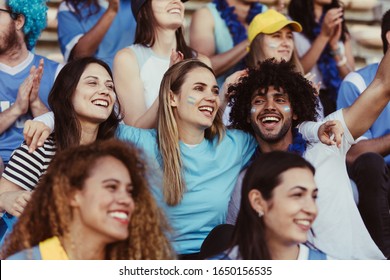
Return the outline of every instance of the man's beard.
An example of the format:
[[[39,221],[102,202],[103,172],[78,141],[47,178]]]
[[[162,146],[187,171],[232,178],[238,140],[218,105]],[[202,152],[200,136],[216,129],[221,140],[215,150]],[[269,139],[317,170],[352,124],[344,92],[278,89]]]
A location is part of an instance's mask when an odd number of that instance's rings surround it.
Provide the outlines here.
[[[0,37],[0,55],[2,55],[14,48],[18,45],[18,39],[15,26],[13,25],[15,24],[9,24],[9,28],[8,29],[4,34],[4,35]]]
[[[264,134],[255,123],[252,123],[252,127],[254,131],[255,135],[265,142],[272,144],[277,143],[282,140],[289,131],[290,131],[292,123],[290,118],[287,122],[285,122],[280,130],[276,135]]]

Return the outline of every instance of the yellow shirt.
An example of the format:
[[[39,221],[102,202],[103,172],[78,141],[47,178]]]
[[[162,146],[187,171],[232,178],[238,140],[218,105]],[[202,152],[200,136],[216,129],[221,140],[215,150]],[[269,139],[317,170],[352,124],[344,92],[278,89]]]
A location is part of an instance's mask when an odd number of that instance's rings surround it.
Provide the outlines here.
[[[39,247],[42,258],[42,260],[69,260],[67,254],[62,246],[58,237],[53,237],[48,239],[47,239],[42,242],[39,243]]]

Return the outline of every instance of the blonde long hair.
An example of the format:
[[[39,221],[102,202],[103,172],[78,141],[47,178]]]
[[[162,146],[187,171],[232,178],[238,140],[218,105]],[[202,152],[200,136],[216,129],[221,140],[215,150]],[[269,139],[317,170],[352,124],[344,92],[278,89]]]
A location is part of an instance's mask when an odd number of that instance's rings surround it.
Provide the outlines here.
[[[184,83],[189,72],[197,68],[203,68],[208,70],[215,75],[212,69],[202,62],[197,59],[186,59],[170,67],[163,77],[161,84],[159,95],[158,126],[158,145],[161,157],[161,161],[163,172],[163,193],[165,202],[171,206],[179,204],[186,189],[186,185],[183,176],[183,164],[181,158],[181,153],[179,143],[179,135],[178,126],[170,103],[170,94],[180,95],[181,88]],[[211,127],[205,129],[205,138],[212,141],[216,136],[220,142],[225,134],[225,128],[222,121],[222,112],[219,108]]]
[[[258,67],[259,63],[265,60],[270,58],[271,57],[266,57],[263,51],[264,41],[264,33],[259,33],[253,40],[250,45],[250,48],[247,56],[246,63],[248,67],[254,68]],[[289,62],[295,66],[295,70],[301,73],[302,74],[304,74],[304,71],[294,47],[293,53],[291,58]]]

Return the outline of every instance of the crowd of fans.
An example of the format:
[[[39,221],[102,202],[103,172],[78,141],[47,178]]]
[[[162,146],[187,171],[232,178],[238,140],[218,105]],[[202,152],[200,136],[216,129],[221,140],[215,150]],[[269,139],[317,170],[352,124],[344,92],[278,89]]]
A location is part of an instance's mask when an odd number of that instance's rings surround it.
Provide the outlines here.
[[[34,47],[47,21],[47,4],[45,0],[0,0],[0,258],[5,259],[385,259],[390,258],[390,121],[390,72],[385,70],[390,66],[390,11],[383,14],[381,27],[384,55],[382,61],[356,71],[350,36],[345,22],[343,5],[337,0],[302,0],[278,1],[272,8],[257,0],[212,0],[193,13],[187,43],[183,33],[185,0],[63,0],[58,9],[58,40],[66,63],[61,64],[35,54]]]

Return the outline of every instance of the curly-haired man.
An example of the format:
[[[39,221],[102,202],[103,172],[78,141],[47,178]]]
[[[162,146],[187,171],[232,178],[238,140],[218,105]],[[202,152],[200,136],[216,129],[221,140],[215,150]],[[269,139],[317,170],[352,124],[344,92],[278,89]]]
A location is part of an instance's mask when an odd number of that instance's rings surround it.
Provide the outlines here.
[[[294,70],[292,66],[286,62],[276,63],[272,60],[268,60],[261,64],[259,68],[250,70],[247,75],[229,89],[234,93],[231,100],[232,108],[230,116],[233,127],[252,133],[256,138],[259,144],[258,152],[262,153],[277,150],[286,150],[300,154],[317,168],[315,176],[319,191],[317,202],[319,210],[319,214],[312,227],[314,234],[308,239],[318,248],[333,257],[343,259],[384,259],[383,255],[371,238],[360,216],[352,195],[350,182],[346,171],[345,158],[348,150],[357,138],[367,130],[386,105],[390,98],[390,90],[385,88],[390,82],[390,76],[385,76],[385,64],[390,65],[390,52],[378,71],[377,82],[372,84],[353,106],[334,112],[324,120],[338,120],[344,128],[344,135],[340,147],[332,146],[327,146],[321,143],[306,143],[295,127],[304,121],[313,120],[315,116],[315,104],[314,90],[310,83]],[[232,213],[239,203],[240,190],[239,186],[233,195],[229,211]],[[298,213],[290,222],[296,224],[298,231],[300,222]],[[231,215],[229,221],[234,222],[235,215]],[[364,104],[371,104],[370,109]],[[303,206],[300,211],[305,211]]]

